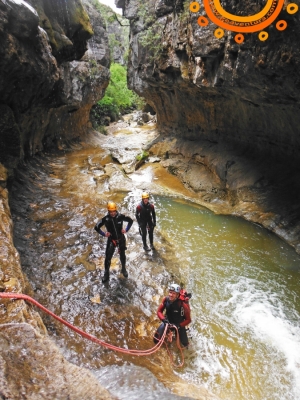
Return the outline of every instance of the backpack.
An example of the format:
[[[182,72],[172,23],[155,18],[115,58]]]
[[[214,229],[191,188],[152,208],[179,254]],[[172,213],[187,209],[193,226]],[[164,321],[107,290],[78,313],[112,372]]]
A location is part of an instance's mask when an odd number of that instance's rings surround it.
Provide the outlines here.
[[[192,296],[192,294],[190,293],[186,293],[188,292],[184,289],[181,289],[179,297],[180,300],[183,301],[186,305],[187,303],[188,308],[190,309],[189,301]]]

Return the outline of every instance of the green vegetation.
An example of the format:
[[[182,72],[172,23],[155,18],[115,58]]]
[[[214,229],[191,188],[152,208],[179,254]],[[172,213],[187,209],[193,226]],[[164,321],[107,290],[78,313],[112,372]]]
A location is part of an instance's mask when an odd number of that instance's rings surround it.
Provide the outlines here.
[[[163,49],[162,45],[161,40],[163,33],[163,26],[160,22],[156,20],[156,15],[149,9],[149,4],[141,0],[139,2],[138,14],[137,14],[142,23],[145,28],[142,32],[139,33],[138,38],[139,44],[149,51],[147,58],[151,63],[153,61],[161,55]]]
[[[142,153],[137,155],[136,158],[137,161],[140,161],[145,159],[148,158],[149,154],[147,151],[143,151]]]
[[[181,14],[179,16],[181,23],[186,23],[187,25],[190,20],[190,2],[189,0],[185,0],[183,3],[183,6]]]
[[[111,107],[113,111],[119,113],[123,114],[137,108],[139,101],[139,96],[132,91],[127,87],[127,71],[125,67],[117,63],[113,63],[110,68],[111,76],[110,82],[106,90],[105,95],[97,104],[104,107]]]
[[[164,35],[164,25],[161,20],[156,17],[153,7],[153,3],[147,2],[143,0],[139,0],[139,5],[137,15],[143,27],[143,31],[138,34],[138,39],[139,43],[147,52],[146,60],[152,63],[163,55],[164,51],[166,51],[162,39]],[[173,7],[173,21],[175,27],[178,20],[188,28],[190,13],[189,7],[190,1],[188,0],[184,0],[184,2],[179,4],[176,1]]]
[[[141,98],[127,87],[127,71],[125,67],[117,63],[113,63],[110,68],[111,76],[110,82],[106,90],[105,95],[91,110],[91,119],[95,128],[99,129],[99,126],[107,125],[111,122],[118,120],[120,114],[124,114],[143,107],[145,103],[143,99]]]
[[[105,5],[101,3],[97,0],[92,0],[92,3],[95,8],[100,12],[105,22],[107,29],[108,24],[110,24],[116,20],[116,14],[110,7]],[[120,14],[119,16],[121,20],[123,18]]]

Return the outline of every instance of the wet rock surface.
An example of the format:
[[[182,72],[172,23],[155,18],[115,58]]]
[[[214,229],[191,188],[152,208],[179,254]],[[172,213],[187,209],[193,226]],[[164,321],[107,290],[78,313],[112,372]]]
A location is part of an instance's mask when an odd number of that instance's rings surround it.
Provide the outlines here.
[[[140,347],[143,336],[150,335],[157,322],[155,318],[155,304],[158,300],[159,284],[171,278],[180,280],[185,278],[179,276],[180,267],[175,260],[174,249],[156,232],[158,253],[152,256],[151,284],[149,273],[141,276],[140,269],[147,270],[148,257],[139,255],[140,237],[135,226],[129,234],[129,283],[120,278],[118,262],[112,262],[111,286],[103,289],[99,296],[100,274],[104,258],[104,247],[95,246],[91,247],[94,221],[90,221],[90,215],[98,216],[105,211],[105,203],[113,195],[114,199],[122,198],[130,190],[149,190],[154,194],[166,194],[179,196],[205,206],[218,213],[239,215],[265,226],[279,234],[296,247],[299,243],[297,229],[294,243],[287,225],[277,232],[280,221],[286,221],[297,209],[284,202],[286,214],[276,214],[275,205],[280,205],[278,198],[275,203],[274,191],[277,187],[270,178],[261,179],[264,163],[254,159],[248,163],[230,148],[222,153],[227,156],[220,159],[219,152],[211,143],[194,142],[192,151],[189,142],[173,138],[160,137],[153,122],[134,128],[130,125],[131,115],[123,121],[110,125],[108,136],[93,134],[86,143],[74,146],[74,155],[60,153],[57,158],[38,157],[27,165],[26,172],[19,171],[16,184],[12,193],[15,200],[13,210],[17,232],[15,240],[23,259],[27,260],[22,267],[31,285],[26,286],[22,273],[14,271],[2,281],[4,290],[24,290],[44,304],[54,308],[57,313],[92,333],[96,326],[95,336],[106,335],[105,330],[109,328],[110,340],[123,346],[123,337],[118,330],[123,328],[124,306],[131,303],[136,317],[127,319],[130,329],[139,333],[138,337],[128,339],[128,347]],[[97,351],[90,345],[73,338],[56,323],[45,317],[44,322],[62,349],[68,344],[70,350],[64,354],[68,361],[96,369],[117,361],[109,353]],[[161,358],[162,372],[162,382],[176,393],[187,390],[183,381],[176,384],[172,371]],[[3,308],[2,323],[27,322],[29,309],[25,304],[20,317],[20,307],[7,313]],[[141,294],[137,281],[143,281],[147,290],[138,298],[152,299],[154,303],[145,302],[146,312],[141,314],[135,292]],[[136,164],[136,155],[145,151],[149,152],[149,156],[139,168],[125,172],[128,164]],[[209,395],[190,385],[189,397],[202,399]],[[162,355],[158,355],[150,366],[141,359],[140,364],[158,373],[157,366]],[[6,210],[8,229],[12,229],[8,205],[3,191],[3,206]],[[87,363],[84,354],[94,354],[98,355]],[[58,288],[62,281],[68,288],[68,294]],[[43,332],[43,324],[35,322],[35,329]],[[101,329],[93,322],[99,319],[105,323]],[[17,257],[12,241],[8,245]],[[129,199],[126,210],[133,212]],[[51,255],[53,245],[57,254],[57,258]],[[17,265],[18,260],[11,259],[10,264]],[[70,201],[65,197],[67,193],[71,194]],[[258,170],[249,167],[254,163]],[[92,308],[101,304],[100,310]],[[168,273],[162,268],[166,264]],[[91,313],[95,313],[90,324]],[[19,275],[20,285],[16,279]],[[40,320],[34,316],[33,321]]]
[[[0,343],[1,347],[0,366],[0,391],[2,398],[13,399],[25,398],[34,400],[43,399],[81,399],[96,400],[117,399],[104,388],[99,383],[95,376],[87,370],[78,367],[66,361],[61,354],[59,350],[49,338],[47,335],[41,335],[29,323],[11,323],[0,326]]]
[[[157,323],[155,309],[161,295],[160,284],[172,278],[180,280],[180,269],[172,247],[156,232],[158,253],[145,254],[141,249],[141,239],[136,226],[130,230],[128,244],[128,281],[121,276],[117,258],[112,261],[110,285],[101,285],[101,274],[106,246],[94,239],[93,223],[105,210],[106,201],[113,196],[116,200],[121,199],[128,190],[142,190],[146,186],[160,193],[176,193],[176,187],[171,183],[177,181],[179,195],[180,189],[185,190],[176,177],[170,176],[169,184],[161,186],[155,180],[147,165],[127,176],[120,169],[117,161],[113,162],[111,155],[117,146],[121,150],[124,137],[130,137],[131,143],[138,153],[158,135],[154,126],[141,127],[137,136],[121,130],[116,123],[112,128],[115,132],[107,137],[91,137],[90,143],[72,153],[38,157],[27,164],[26,170],[19,171],[13,191],[14,201],[13,211],[16,231],[15,242],[21,254],[23,270],[30,282],[27,292],[43,304],[70,322],[95,335],[122,347],[147,349],[152,346],[151,334]],[[152,372],[164,384],[168,389],[167,398],[171,392],[197,399],[216,398],[200,386],[186,383],[175,374],[170,363],[166,363],[164,354],[157,354],[151,362],[145,358],[133,359],[128,356],[121,357],[76,337],[54,320],[44,315],[43,320],[54,341],[58,344],[69,362],[95,370],[111,364],[127,362],[134,362]],[[127,336],[127,329],[138,334]],[[128,205],[131,215],[133,206]],[[164,271],[167,263],[169,272]],[[41,379],[40,388],[45,382]],[[146,271],[141,276],[141,269]],[[148,266],[150,262],[151,274]]]
[[[115,398],[104,389],[89,371],[76,367],[64,359],[59,350],[49,338],[44,324],[38,312],[21,300],[8,300],[1,299],[0,312],[0,339],[1,345],[0,368],[0,393],[3,398],[14,399],[26,398],[31,399],[80,399],[84,398],[93,399],[111,399]],[[7,188],[0,187],[0,292],[17,292],[32,294],[31,286],[21,268],[20,257],[14,245],[13,236],[13,225],[11,217]],[[6,182],[7,173],[1,166],[1,182]]]

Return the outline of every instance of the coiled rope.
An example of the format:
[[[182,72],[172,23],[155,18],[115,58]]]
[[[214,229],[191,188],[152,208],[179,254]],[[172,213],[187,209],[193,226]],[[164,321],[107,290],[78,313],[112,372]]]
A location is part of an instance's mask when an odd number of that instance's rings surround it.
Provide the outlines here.
[[[168,328],[168,324],[166,324],[163,334],[161,338],[155,346],[147,350],[143,350],[127,349],[118,347],[105,342],[86,332],[74,326],[60,317],[55,314],[42,305],[30,296],[20,293],[0,292],[0,298],[7,299],[19,299],[24,300],[36,306],[69,328],[83,337],[102,346],[107,348],[118,352],[135,356],[147,356],[152,354],[159,350],[165,341],[166,336]],[[180,365],[174,365],[181,368],[184,362],[182,350],[180,346],[179,336],[177,331],[177,346],[179,347],[183,361]],[[173,363],[172,356],[166,343],[168,353],[170,354],[172,365]],[[176,327],[173,328],[177,329]]]

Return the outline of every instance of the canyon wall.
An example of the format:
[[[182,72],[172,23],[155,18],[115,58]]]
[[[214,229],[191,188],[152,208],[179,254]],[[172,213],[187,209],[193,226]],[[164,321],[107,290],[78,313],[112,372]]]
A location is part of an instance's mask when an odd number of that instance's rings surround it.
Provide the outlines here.
[[[198,12],[191,12],[189,8],[190,2],[163,0],[150,0],[145,3],[138,0],[117,0],[118,6],[123,8],[123,15],[130,20],[131,29],[129,65],[128,76],[130,87],[146,99],[157,112],[158,129],[191,140],[205,139],[212,141],[222,141],[235,143],[253,152],[258,152],[267,156],[297,161],[300,146],[299,123],[300,79],[299,75],[300,53],[298,44],[300,39],[299,12],[289,14],[285,4],[276,21],[265,29],[269,39],[263,41],[259,40],[258,33],[244,33],[244,41],[239,44],[235,41],[236,32],[224,31],[224,37],[217,38],[214,33],[218,27],[208,19],[202,3]],[[264,6],[263,1],[254,2],[246,1],[239,3],[232,0],[226,3],[226,12],[238,15],[250,15],[260,12]],[[279,20],[287,21],[287,28],[281,31],[277,29],[275,23]],[[206,17],[209,22],[207,26],[200,26],[197,21],[200,16]]]
[[[0,3],[0,92],[1,96],[0,105],[0,161],[11,170],[21,160],[47,148],[63,148],[68,142],[85,134],[91,126],[89,122],[89,112],[93,104],[102,97],[109,81],[109,53],[107,36],[97,12],[91,13],[90,19],[80,0],[65,2],[58,0],[33,0],[28,2],[8,0]]]

